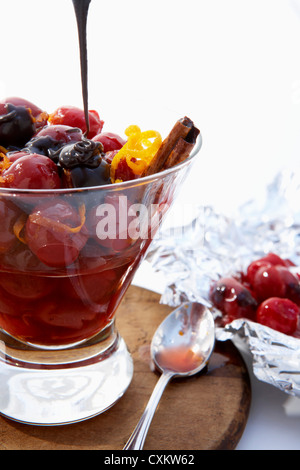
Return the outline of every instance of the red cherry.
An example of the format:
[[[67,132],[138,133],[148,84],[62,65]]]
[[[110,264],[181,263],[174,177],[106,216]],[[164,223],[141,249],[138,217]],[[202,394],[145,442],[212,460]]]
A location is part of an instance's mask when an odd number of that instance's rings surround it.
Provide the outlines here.
[[[285,285],[285,297],[291,300],[297,304],[299,307],[300,305],[300,282],[299,277],[295,274],[289,271],[289,269],[283,266],[277,266],[277,269],[281,278]]]
[[[107,163],[111,165],[112,161],[114,157],[118,152],[118,150],[112,150],[114,151],[110,151],[104,154],[103,157]]]
[[[74,106],[61,106],[55,110],[52,114],[50,114],[48,122],[52,125],[57,125],[57,124],[70,126],[76,128],[80,128],[84,134],[86,131],[86,123],[85,119],[84,110],[81,109]],[[103,127],[104,122],[100,118],[98,113],[94,110],[89,110],[89,123],[90,129],[86,138],[91,139],[95,136],[100,133]]]
[[[50,158],[37,154],[29,154],[18,159],[7,169],[3,171],[1,185],[2,187],[23,189],[57,189],[61,187],[61,181],[58,172],[57,166]]]
[[[252,286],[257,297],[260,302],[270,297],[284,297],[286,292],[286,288],[285,283],[280,274],[276,266],[270,265],[260,267],[256,272],[253,279]]]
[[[263,261],[265,261],[273,265],[278,265],[285,266],[286,264],[285,259],[284,261],[281,257],[274,253],[270,252],[265,256],[260,259]]]
[[[273,297],[266,300],[258,307],[256,317],[257,322],[280,332],[290,335],[294,333],[297,327],[298,320],[299,314],[299,307],[293,302],[288,299]]]
[[[129,167],[129,166],[125,157],[123,157],[119,160],[117,168],[115,170],[115,174],[114,176],[115,180],[128,181],[134,180],[135,179],[139,177],[139,175],[134,173],[133,169]],[[134,157],[133,156],[132,161],[134,161]]]
[[[76,142],[82,140],[83,136],[81,129],[72,127],[67,125],[60,125],[59,124],[55,125],[47,126],[40,130],[35,136],[35,138],[41,137],[45,137],[47,136],[52,138],[55,142],[62,143]]]
[[[26,156],[30,153],[29,152],[25,150],[22,150],[20,151],[9,152],[5,155],[8,157],[9,161],[13,163],[21,157]]]
[[[261,266],[256,272],[252,284],[255,293],[259,301],[263,301],[270,297],[286,297],[300,304],[300,285],[298,277],[289,271],[287,267],[279,265],[275,266]]]
[[[90,210],[87,216],[86,224],[89,232],[96,242],[114,252],[121,252],[130,246],[132,242],[128,232],[129,223],[130,223],[128,215],[129,206],[129,202],[126,196],[122,197],[118,194],[110,195],[105,198],[104,204],[100,204]]]
[[[9,296],[7,294],[4,289],[3,290],[0,286],[0,326],[3,327],[2,321],[1,317],[3,313],[5,315],[14,316],[19,315],[19,300],[17,299],[13,299]]]
[[[34,276],[27,273],[0,273],[0,283],[2,287],[6,292],[6,296],[8,294],[18,298],[30,300],[37,299],[43,297],[51,292],[54,288],[54,280],[39,276]]]
[[[22,313],[22,309],[17,307],[14,312],[18,312],[16,316],[0,314],[0,324],[4,331],[5,331],[12,335],[13,337],[18,338],[23,341],[35,342],[35,339],[40,335],[40,329],[33,324],[27,321],[27,312],[23,317]]]
[[[25,237],[29,247],[36,256],[44,263],[49,266],[56,267],[62,267],[72,264],[77,258],[81,250],[87,241],[88,235],[85,227],[82,223],[80,216],[76,209],[67,202],[60,199],[48,201],[36,207],[33,213],[30,214],[26,223],[25,232]]]
[[[7,253],[19,242],[15,235],[13,229],[16,222],[21,215],[22,214],[21,210],[10,201],[5,199],[0,199],[0,218],[1,222],[0,241],[0,253]]]
[[[70,298],[83,300],[81,301],[88,305],[96,303],[103,303],[108,302],[112,293],[116,288],[119,281],[119,276],[117,270],[113,269],[109,269],[96,273],[86,274],[75,276],[65,279],[62,289]]]
[[[287,261],[282,259],[282,258],[277,255],[273,253],[268,253],[267,255],[256,260],[255,260],[251,263],[249,265],[247,269],[247,274],[246,276],[249,283],[252,284],[254,280],[254,277],[258,269],[262,267],[267,267],[273,265],[278,266],[276,265],[285,266],[287,265]]]
[[[113,133],[105,132],[103,133],[97,134],[92,140],[94,141],[101,142],[103,146],[105,154],[107,152],[118,150],[119,150],[125,145],[126,141],[118,135]]]
[[[93,320],[97,313],[80,302],[71,301],[71,300],[62,302],[59,300],[54,299],[47,302],[40,302],[37,311],[37,318],[49,327],[59,327],[81,330],[85,323],[83,322]],[[60,332],[60,334],[63,338],[64,334],[64,331]],[[59,331],[58,329],[57,335],[59,335]]]

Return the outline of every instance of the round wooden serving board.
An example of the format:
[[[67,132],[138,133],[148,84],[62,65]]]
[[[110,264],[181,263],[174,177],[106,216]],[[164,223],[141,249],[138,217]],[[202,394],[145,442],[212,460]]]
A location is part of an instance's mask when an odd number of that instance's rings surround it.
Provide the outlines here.
[[[217,343],[208,368],[199,375],[182,380],[174,379],[166,388],[153,420],[144,446],[144,450],[233,450],[241,437],[247,421],[251,398],[250,382],[246,367],[240,354],[233,344],[229,341],[225,343]],[[149,348],[152,336],[160,322],[172,309],[167,306],[159,304],[160,295],[144,289],[132,286],[128,291],[117,313],[117,326],[131,353],[134,361],[134,374],[132,382],[124,395],[114,406],[104,413],[85,421],[64,426],[42,427],[18,423],[0,416],[0,450],[121,450],[141,416],[159,376],[156,372],[150,370]]]

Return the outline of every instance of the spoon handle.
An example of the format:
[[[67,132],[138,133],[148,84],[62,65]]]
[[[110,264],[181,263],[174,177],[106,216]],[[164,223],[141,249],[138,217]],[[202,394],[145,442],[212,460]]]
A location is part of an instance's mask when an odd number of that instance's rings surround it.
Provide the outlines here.
[[[126,444],[122,450],[142,450],[151,422],[161,397],[164,390],[166,386],[174,374],[171,372],[164,372],[160,377],[156,385],[153,390],[152,394],[144,411],[138,423]]]

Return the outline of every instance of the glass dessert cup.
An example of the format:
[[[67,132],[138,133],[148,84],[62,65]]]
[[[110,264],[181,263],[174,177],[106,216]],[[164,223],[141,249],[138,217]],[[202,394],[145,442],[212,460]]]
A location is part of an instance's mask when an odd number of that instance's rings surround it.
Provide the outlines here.
[[[189,171],[191,164],[201,146],[200,135],[197,145],[189,158],[179,165],[152,176],[117,184],[79,189],[66,189],[53,191],[0,189],[0,211],[2,221],[0,231],[0,413],[16,421],[40,425],[60,425],[88,419],[110,408],[125,392],[131,381],[133,373],[133,360],[116,326],[116,311],[150,244]]]

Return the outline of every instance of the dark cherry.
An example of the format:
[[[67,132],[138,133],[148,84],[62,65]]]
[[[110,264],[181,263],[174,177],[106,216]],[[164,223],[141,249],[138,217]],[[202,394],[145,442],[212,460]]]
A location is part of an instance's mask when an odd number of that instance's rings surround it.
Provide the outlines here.
[[[54,151],[56,151],[64,145],[64,143],[55,140],[50,136],[36,136],[38,137],[33,137],[25,146],[25,148],[28,152],[40,154],[48,157],[49,155],[49,150]]]
[[[95,168],[91,168],[84,166],[77,166],[71,169],[64,169],[62,179],[64,187],[69,188],[91,187],[100,186],[111,183],[110,176],[110,166],[103,158],[99,165]]]
[[[27,108],[35,119],[39,119],[40,123],[40,125],[45,125],[47,121],[48,114],[38,106],[31,102],[23,98],[19,97],[8,97],[1,101],[0,102],[0,108],[1,110],[1,105],[10,104],[14,105],[15,106],[21,106]]]
[[[36,130],[33,117],[30,110],[22,106],[15,106],[9,103],[0,106],[0,145],[6,148],[20,148],[33,136]]]
[[[61,167],[69,169],[82,165],[90,168],[94,168],[98,167],[101,161],[101,155],[103,151],[103,147],[101,143],[86,139],[81,140],[81,141],[64,145],[56,154],[58,157],[58,162]],[[51,154],[54,156],[54,153]]]
[[[228,323],[238,318],[245,318],[252,319],[254,318],[257,306],[257,302],[248,289],[236,279],[232,278],[222,278],[213,285],[210,294],[210,298],[214,306],[220,310],[224,315],[223,319],[224,323]]]

